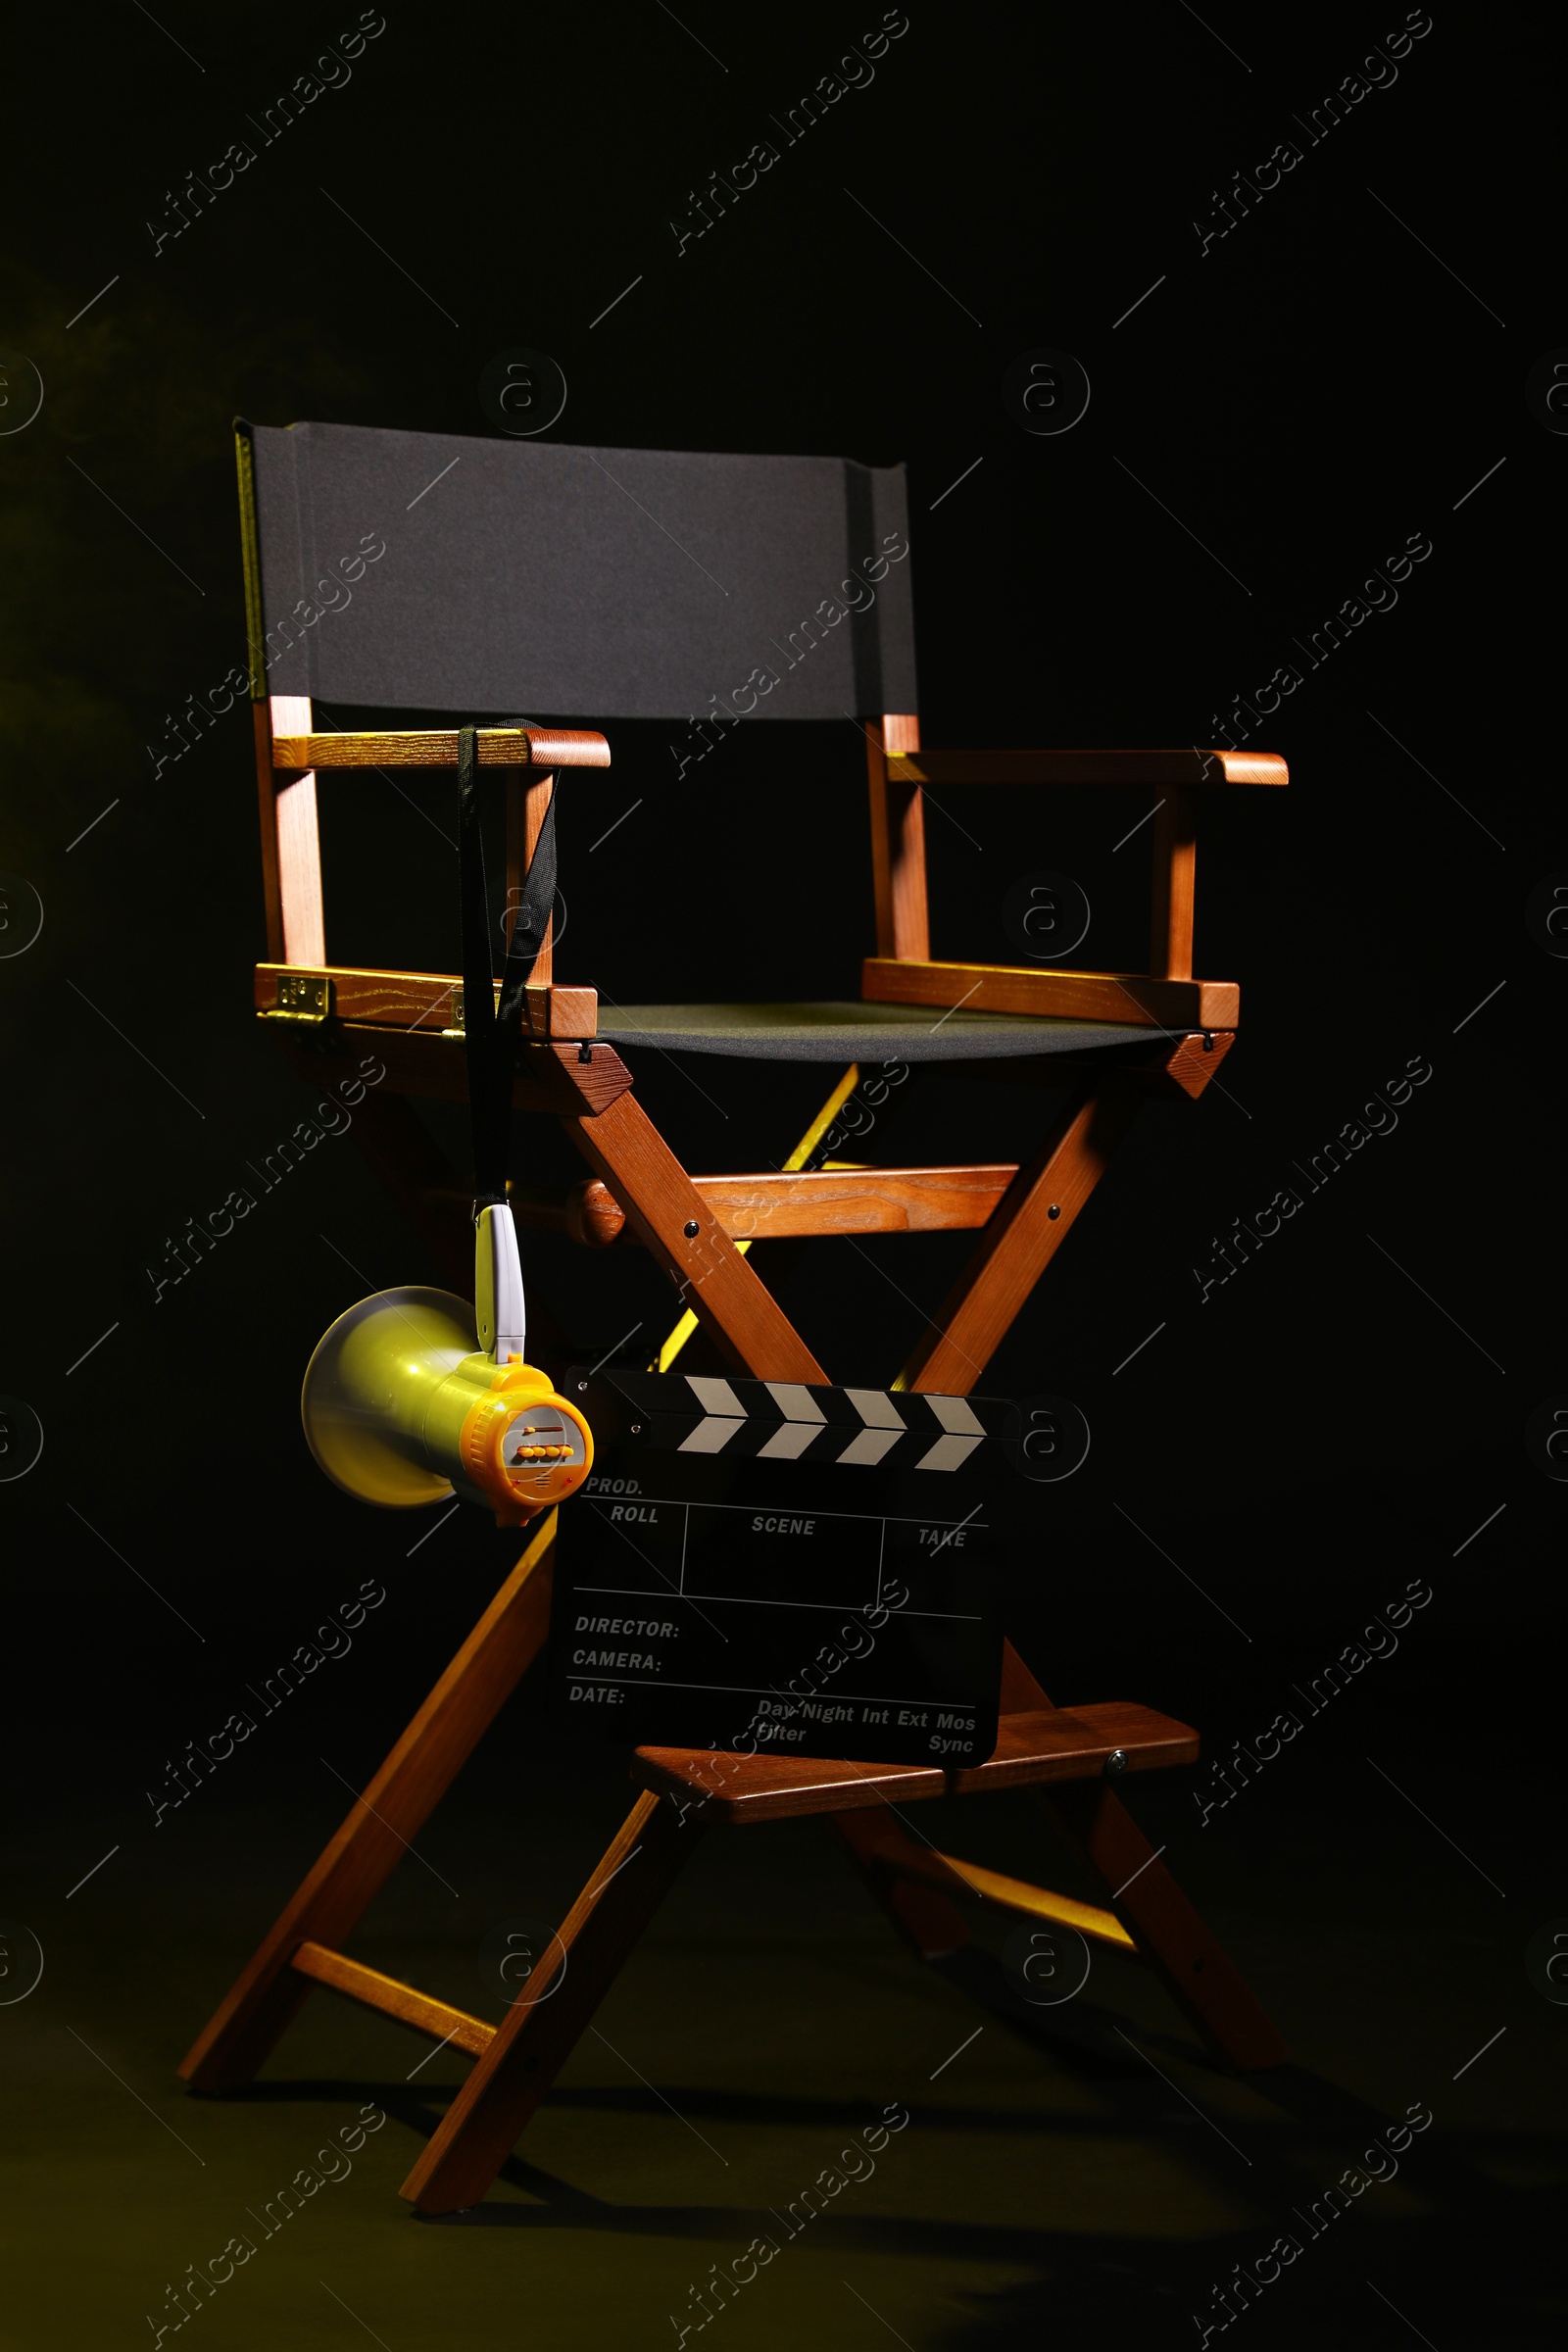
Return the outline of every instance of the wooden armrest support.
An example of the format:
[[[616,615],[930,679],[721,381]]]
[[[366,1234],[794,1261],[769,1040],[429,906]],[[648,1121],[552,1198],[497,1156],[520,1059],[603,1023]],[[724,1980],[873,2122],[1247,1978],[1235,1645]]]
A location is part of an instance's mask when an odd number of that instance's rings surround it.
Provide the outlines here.
[[[261,963],[255,969],[254,1000],[257,1012],[303,1028],[335,1019],[437,1035],[463,1029],[463,983],[460,976],[323,965],[315,967]],[[529,1040],[591,1040],[597,1036],[597,991],[531,981],[525,986],[522,1028]]]
[[[924,751],[910,755],[888,755],[888,775],[893,782],[940,787],[965,785],[1139,785],[1152,787],[1210,784],[1286,786],[1289,772],[1284,759],[1270,754],[1180,749],[1176,750],[1037,751]]]
[[[1010,967],[952,962],[866,958],[862,964],[862,998],[865,1002],[925,1006],[937,1011],[961,1010],[1071,1018],[1180,1031],[1234,1030],[1239,1018],[1239,988],[1233,983],[1125,973],[1115,974],[1050,968]]]
[[[304,770],[326,767],[456,767],[458,751],[458,729],[429,731],[346,732],[273,737],[272,755],[273,769]],[[511,767],[525,765],[551,770],[568,767],[608,767],[611,755],[605,736],[591,731],[530,727],[480,729],[477,736],[477,757],[480,765]]]
[[[1193,908],[1196,860],[1196,788],[1204,785],[1285,786],[1290,781],[1286,761],[1275,754],[1184,748],[1143,750],[922,750],[916,719],[892,713],[867,733],[878,956],[866,965],[865,998],[896,1002],[942,1002],[927,985],[911,995],[906,976],[914,966],[932,970],[922,815],[924,787],[1133,785],[1157,793],[1151,831],[1152,876],[1149,981],[1131,1017],[1159,1026],[1234,1026],[1235,990],[1220,994],[1193,980]],[[1026,1001],[1016,986],[1003,1003],[991,982],[976,995],[976,1009],[1080,1011],[1089,1017],[1114,1017],[1107,1005],[1090,1001],[1097,989],[1128,988],[1132,975],[1068,977],[1054,1000],[1037,988]]]

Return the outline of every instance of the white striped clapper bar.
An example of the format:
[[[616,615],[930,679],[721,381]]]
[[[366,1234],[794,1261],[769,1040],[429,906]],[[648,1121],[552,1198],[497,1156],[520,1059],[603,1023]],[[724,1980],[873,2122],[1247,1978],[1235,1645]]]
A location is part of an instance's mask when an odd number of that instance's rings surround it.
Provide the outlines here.
[[[868,1468],[980,1473],[1015,1467],[1019,1423],[1017,1407],[1007,1400],[613,1369],[593,1376],[580,1368],[569,1374],[564,1394],[574,1398],[593,1385],[596,1444],[630,1443],[671,1452]]]

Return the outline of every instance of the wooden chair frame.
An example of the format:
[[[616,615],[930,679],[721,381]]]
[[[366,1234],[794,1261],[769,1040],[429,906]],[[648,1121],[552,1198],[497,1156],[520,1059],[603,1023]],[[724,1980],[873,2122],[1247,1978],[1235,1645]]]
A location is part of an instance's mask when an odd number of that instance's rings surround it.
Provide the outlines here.
[[[561,1192],[514,1188],[514,1215],[594,1246],[635,1241],[660,1257],[690,1306],[683,1330],[701,1323],[727,1363],[753,1378],[820,1384],[829,1378],[748,1261],[751,1239],[847,1232],[975,1229],[976,1247],[894,1385],[939,1395],[970,1391],[1076,1219],[1145,1095],[1199,1097],[1235,1039],[1238,990],[1192,975],[1196,798],[1205,786],[1286,784],[1285,762],[1269,755],[1206,752],[921,753],[915,718],[893,713],[867,729],[877,951],[862,973],[868,1002],[1128,1022],[1150,1030],[1149,1054],[1079,1052],[963,1063],[964,1072],[1069,1086],[1068,1100],[1044,1145],[1027,1164],[911,1169],[803,1166],[856,1080],[850,1069],[783,1172],[692,1178],[638,1104],[625,1063],[598,1034],[595,992],[555,986],[549,935],[535,969],[514,1089],[514,1107],[558,1117],[591,1173]],[[1123,1775],[1196,1760],[1196,1734],[1136,1705],[1055,1709],[1009,1642],[1004,1652],[1002,1737],[990,1762],[960,1771],[641,1749],[632,1764],[642,1793],[560,1931],[561,1959],[536,1998],[495,2027],[363,1966],[339,1948],[546,1641],[555,1522],[552,1514],[187,2055],[180,2074],[201,2092],[237,2088],[263,2064],[312,1986],[320,1984],[473,2056],[474,2068],[402,2189],[421,2213],[447,2212],[482,2197],[702,1831],[817,1810],[830,1814],[872,1891],[906,1942],[932,1958],[968,1939],[952,1895],[966,1888],[1024,1918],[1053,1922],[1152,1964],[1213,2050],[1238,2069],[1268,2068],[1285,2056],[1279,2035],[1119,1800]],[[373,1048],[391,1083],[360,1106],[354,1133],[459,1290],[471,1288],[469,1200],[404,1098],[466,1094],[456,976],[357,970],[327,964],[317,820],[317,772],[346,765],[456,767],[457,731],[318,734],[308,699],[272,696],[255,709],[269,958],[257,968],[256,1008],[289,1044],[347,1058]],[[1155,788],[1150,971],[1123,975],[945,963],[930,957],[921,791],[969,783],[1055,786],[1114,783]],[[938,1852],[906,1836],[890,1804],[1027,1785],[1108,1890],[1105,1907],[1089,1905]],[[514,901],[560,770],[609,763],[605,738],[588,732],[484,729],[478,759],[506,770],[509,891]]]

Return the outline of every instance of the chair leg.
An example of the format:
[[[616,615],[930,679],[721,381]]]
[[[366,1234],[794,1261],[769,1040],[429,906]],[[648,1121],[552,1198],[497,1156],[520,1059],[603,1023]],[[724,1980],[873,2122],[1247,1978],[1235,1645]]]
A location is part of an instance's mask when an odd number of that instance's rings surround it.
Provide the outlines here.
[[[684,1825],[676,1807],[646,1791],[635,1805],[560,1931],[556,1969],[539,1997],[512,2008],[399,2191],[422,2214],[441,2214],[480,2202],[702,1833]]]
[[[633,1231],[659,1263],[665,1265],[728,1362],[749,1377],[788,1382],[826,1383],[827,1375],[708,1204],[632,1094],[627,1091],[596,1115],[566,1115],[561,1122],[590,1165],[621,1203]]]
[[[334,1947],[354,1927],[542,1646],[548,1630],[555,1514],[551,1513],[468,1639],[278,1919],[181,2064],[180,2075],[194,2089],[211,2092],[237,2087],[255,2076],[312,1986],[289,1967],[292,1955],[305,1940]]]
[[[1287,2043],[1111,1788],[1102,1779],[1034,1791],[1049,1818],[1102,1878],[1143,1957],[1153,1967],[1204,2038],[1217,2053],[1242,2072],[1264,2070],[1285,2061]]]
[[[895,1386],[924,1393],[968,1394],[977,1382],[1089,1198],[1139,1107],[1139,1096],[1113,1076],[1100,1079],[1070,1102],[1044,1147],[1018,1174],[983,1229],[971,1256],[923,1333]]]

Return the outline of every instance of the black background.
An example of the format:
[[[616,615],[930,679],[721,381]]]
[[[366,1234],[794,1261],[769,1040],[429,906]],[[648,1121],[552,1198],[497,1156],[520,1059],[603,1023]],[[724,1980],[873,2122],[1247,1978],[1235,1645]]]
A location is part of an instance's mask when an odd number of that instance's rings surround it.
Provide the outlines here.
[[[926,745],[1199,744],[1414,533],[1434,552],[1250,738],[1290,760],[1291,790],[1208,795],[1200,839],[1197,969],[1243,986],[1240,1041],[1200,1104],[1151,1104],[982,1385],[1073,1398],[1095,1432],[1084,1470],[1044,1490],[1019,1639],[1058,1700],[1134,1696],[1199,1723],[1216,1749],[1250,1733],[1412,1578],[1433,1588],[1403,1649],[1343,1700],[1333,1808],[1465,1913],[1493,1899],[1361,1764],[1365,1748],[1513,1895],[1488,1963],[1522,2003],[1524,1936],[1563,1902],[1539,1827],[1559,1676],[1562,1494],[1526,1456],[1525,1420],[1558,1387],[1562,1241],[1548,1165],[1565,969],[1526,937],[1524,900],[1563,854],[1546,707],[1560,619],[1548,564],[1568,450],[1526,411],[1525,372],[1563,338],[1550,248],[1560,40],[1544,14],[1448,13],[1319,145],[1298,125],[1402,12],[1257,24],[1233,12],[911,10],[909,30],[710,233],[675,252],[693,190],[740,157],[878,12],[455,11],[398,5],[352,70],[155,258],[148,226],[355,14],[351,9],[31,15],[14,58],[5,345],[42,371],[42,413],[1,445],[7,869],[41,895],[42,936],[0,969],[8,1066],[2,1390],[42,1418],[43,1458],[1,1493],[17,1757],[64,1822],[60,1890],[112,1840],[145,1838],[141,1788],[368,1575],[389,1593],[329,1699],[337,1749],[368,1769],[491,1590],[505,1547],[465,1512],[424,1544],[326,1487],[300,1441],[297,1384],[316,1338],[367,1289],[440,1277],[351,1148],[332,1140],[160,1303],[147,1273],[314,1100],[250,1017],[250,966],[264,950],[249,713],[240,706],[154,777],[170,715],[244,657],[230,416],[485,434],[476,384],[494,352],[526,343],[559,360],[570,396],[551,438],[604,445],[833,453],[906,466]],[[614,727],[612,770],[562,799],[563,978],[620,1001],[852,995],[872,937],[862,749],[848,727],[756,725],[674,785],[673,727]],[[974,792],[927,810],[936,952],[1011,960],[1001,907],[1020,874],[1051,867],[1081,882],[1095,914],[1079,962],[1139,962],[1149,795]],[[454,968],[453,795],[435,778],[321,786],[329,957]],[[835,1378],[886,1382],[962,1259],[950,1237],[865,1249],[821,1242],[779,1281],[784,1302]],[[691,1168],[775,1165],[816,1109],[821,1074],[649,1056],[638,1092]],[[1048,1106],[1030,1094],[933,1077],[895,1100],[868,1156],[1018,1158],[1043,1135]],[[594,1257],[529,1238],[527,1280],[584,1352],[674,1320],[668,1285],[639,1254]],[[1238,1277],[1200,1302],[1195,1268],[1415,1055],[1432,1078]],[[1003,408],[1004,371],[1039,345],[1077,355],[1093,399],[1069,434],[1026,435]],[[1205,254],[1215,190],[1294,137],[1303,161]],[[287,1813],[317,1738],[292,1727],[237,1794]],[[570,1174],[559,1138],[519,1129],[518,1174]]]

